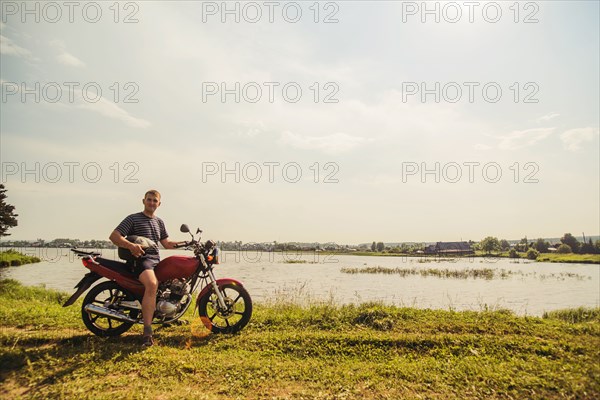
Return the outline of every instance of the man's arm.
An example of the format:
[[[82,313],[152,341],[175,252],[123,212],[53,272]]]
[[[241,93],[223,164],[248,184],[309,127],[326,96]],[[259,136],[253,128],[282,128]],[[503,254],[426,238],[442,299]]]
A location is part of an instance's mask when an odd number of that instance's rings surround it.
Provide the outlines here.
[[[160,241],[160,242],[165,249],[174,249],[178,245],[185,243],[185,241],[179,242],[172,241],[167,238],[164,239]]]
[[[114,244],[119,247],[125,248],[130,250],[134,257],[139,257],[145,253],[141,245],[130,242],[124,238],[118,230],[114,230],[109,237],[109,240]]]

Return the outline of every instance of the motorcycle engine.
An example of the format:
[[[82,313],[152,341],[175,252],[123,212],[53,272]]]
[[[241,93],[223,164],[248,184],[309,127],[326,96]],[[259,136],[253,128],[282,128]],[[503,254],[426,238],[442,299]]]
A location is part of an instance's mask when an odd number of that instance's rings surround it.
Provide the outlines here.
[[[172,317],[180,311],[183,304],[187,302],[189,298],[188,296],[190,287],[188,282],[184,279],[175,279],[164,282],[159,288],[159,298],[156,304],[156,309],[159,314],[164,317]]]

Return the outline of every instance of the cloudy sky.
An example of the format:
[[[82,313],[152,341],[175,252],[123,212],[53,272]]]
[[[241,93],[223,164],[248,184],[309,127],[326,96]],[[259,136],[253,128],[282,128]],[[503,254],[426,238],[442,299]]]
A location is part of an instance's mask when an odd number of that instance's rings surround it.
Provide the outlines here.
[[[8,201],[17,207],[19,226],[11,230],[11,239],[58,238],[105,239],[125,215],[141,210],[142,193],[153,187],[164,195],[158,213],[175,239],[181,222],[200,227],[214,240],[335,242],[474,240],[490,235],[510,239],[559,236],[565,233],[596,235],[600,232],[599,59],[599,2],[593,1],[480,2],[471,7],[462,2],[429,2],[425,11],[421,2],[379,2],[375,1],[299,2],[172,2],[75,2],[71,8],[59,3],[3,1],[1,8],[1,143],[2,181],[8,190]]]

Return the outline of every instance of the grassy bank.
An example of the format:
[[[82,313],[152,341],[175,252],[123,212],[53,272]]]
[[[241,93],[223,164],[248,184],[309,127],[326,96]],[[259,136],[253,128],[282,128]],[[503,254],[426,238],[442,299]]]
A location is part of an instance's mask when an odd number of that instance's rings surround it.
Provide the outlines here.
[[[12,249],[10,250],[0,252],[0,267],[19,266],[24,264],[40,262],[40,258],[32,256],[25,255]]]
[[[539,255],[536,261],[543,262],[573,263],[600,264],[600,255],[596,254],[574,254],[570,253],[566,254],[545,253]]]
[[[228,336],[209,335],[192,315],[187,315],[190,325],[159,329],[156,337],[159,345],[144,351],[139,346],[139,326],[119,338],[100,339],[87,332],[80,321],[80,302],[66,309],[59,306],[69,295],[41,289],[24,287],[12,280],[0,281],[0,398],[129,398],[262,399],[282,398],[313,399],[483,398],[597,398],[600,394],[600,309],[584,309],[550,313],[544,318],[518,317],[508,312],[459,312],[390,307],[381,305],[339,306],[324,304],[302,307],[284,302],[256,305],[254,317],[248,327],[238,335]]]

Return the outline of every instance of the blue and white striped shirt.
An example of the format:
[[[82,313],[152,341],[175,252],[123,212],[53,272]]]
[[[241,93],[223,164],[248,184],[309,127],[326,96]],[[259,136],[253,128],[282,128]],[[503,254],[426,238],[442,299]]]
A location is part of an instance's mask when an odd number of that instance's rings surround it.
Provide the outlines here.
[[[163,221],[158,217],[154,216],[153,218],[146,216],[143,212],[139,212],[126,217],[115,229],[125,237],[131,235],[142,236],[152,240],[157,244],[162,240],[168,238],[168,234]],[[146,254],[158,254],[158,249],[150,248],[145,249]]]

